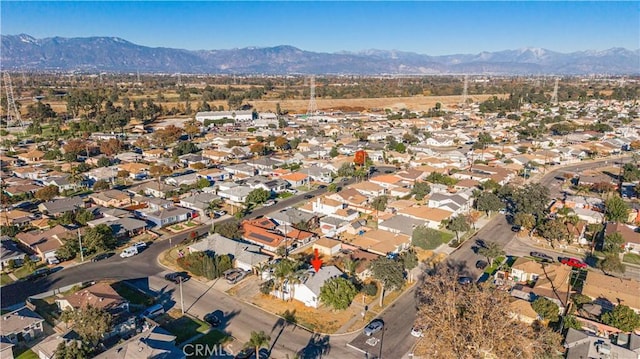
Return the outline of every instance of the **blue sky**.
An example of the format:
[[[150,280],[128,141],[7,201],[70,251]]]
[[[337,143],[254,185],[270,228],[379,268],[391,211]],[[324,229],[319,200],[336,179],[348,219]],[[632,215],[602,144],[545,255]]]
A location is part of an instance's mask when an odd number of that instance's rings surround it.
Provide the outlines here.
[[[305,50],[328,52],[376,49],[409,51],[432,55],[494,51],[527,47],[540,47],[561,52],[619,47],[637,50],[640,46],[640,2],[556,2],[552,1],[444,2],[271,2],[189,2],[150,1],[136,2],[31,2],[0,1],[1,34],[26,33],[37,38],[57,36],[67,37],[116,36],[141,45],[190,49],[223,49],[256,46],[292,45]]]

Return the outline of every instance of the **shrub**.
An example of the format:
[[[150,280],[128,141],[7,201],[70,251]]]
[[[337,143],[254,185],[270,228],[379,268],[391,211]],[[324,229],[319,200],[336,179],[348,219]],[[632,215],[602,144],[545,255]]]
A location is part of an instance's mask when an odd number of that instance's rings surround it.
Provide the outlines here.
[[[266,295],[272,292],[275,286],[274,280],[272,279],[269,280],[264,282],[260,284],[260,291],[261,293]]]
[[[377,285],[374,283],[367,283],[362,286],[361,292],[369,296],[374,296],[377,294],[378,290]]]

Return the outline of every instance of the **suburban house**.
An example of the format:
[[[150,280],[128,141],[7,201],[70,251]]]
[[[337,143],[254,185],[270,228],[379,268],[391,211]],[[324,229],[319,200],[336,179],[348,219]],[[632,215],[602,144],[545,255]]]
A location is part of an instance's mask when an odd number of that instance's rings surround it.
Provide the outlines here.
[[[186,359],[186,355],[183,351],[177,347],[175,341],[177,337],[160,327],[155,325],[145,330],[122,343],[120,343],[106,351],[96,356],[95,359],[135,359],[158,358]]]
[[[177,190],[177,187],[153,180],[132,187],[127,190],[132,193],[137,194],[141,192],[148,196],[152,196],[158,198],[166,198],[168,192]]]
[[[522,258],[518,258],[512,267],[510,274],[513,280],[519,283],[511,290],[511,295],[525,300],[532,301],[541,296],[553,301],[561,310],[565,307],[567,299],[569,298],[568,285],[571,275],[571,267],[557,263],[547,264],[543,264],[530,259]]]
[[[112,230],[115,237],[119,239],[124,238],[131,238],[143,233],[144,233],[147,228],[147,222],[135,218],[127,217],[120,217],[104,216],[104,217],[91,221],[86,224],[90,227],[94,227],[100,224],[107,224]]]
[[[395,233],[389,232],[379,229],[366,231],[356,236],[350,244],[367,251],[381,255],[386,255],[390,253],[399,253],[406,249],[408,249],[411,243],[411,236],[400,233]]]
[[[231,177],[230,173],[224,170],[216,169],[217,168],[213,168],[209,169],[205,169],[198,172],[198,175],[203,178],[205,178],[211,182],[218,182],[227,180]]]
[[[180,175],[167,177],[164,181],[166,184],[178,187],[183,186],[188,186],[196,184],[201,177],[196,173],[189,173]]]
[[[37,150],[33,150],[28,152],[19,154],[17,156],[18,159],[26,163],[37,163],[42,161],[44,157],[45,153],[41,151]]]
[[[0,212],[0,225],[5,226],[15,226],[19,228],[23,228],[31,223],[32,219],[31,217],[32,213],[20,210],[15,209],[13,210],[8,210]]]
[[[244,164],[239,164],[227,166],[226,165],[224,169],[229,173],[235,176],[234,177],[234,178],[239,176],[250,177],[256,175],[257,171],[256,171],[255,167],[253,167],[243,163]]]
[[[99,192],[90,194],[89,196],[95,204],[106,207],[114,207],[118,208],[127,206],[132,204],[132,198],[131,194],[118,190],[107,190]]]
[[[35,230],[28,232],[23,232],[16,235],[16,239],[25,246],[30,249],[44,261],[55,258],[56,256],[55,252],[62,244],[63,239],[74,235],[74,232],[60,225],[54,227],[45,231]]]
[[[332,174],[333,172],[329,169],[324,168],[316,166],[312,166],[307,168],[302,169],[298,172],[308,175],[311,180],[316,182],[329,183],[333,182]]]
[[[209,149],[202,151],[202,156],[206,157],[216,162],[225,162],[230,160],[233,156],[232,156],[227,152]]]
[[[588,296],[593,299],[595,304],[599,304],[603,309],[611,310],[616,305],[622,304],[627,306],[640,313],[640,286],[640,282],[632,279],[625,279],[608,276],[598,272],[593,271],[589,271],[583,284],[582,294]]]
[[[640,358],[640,336],[634,333],[628,334],[619,334],[614,338],[605,338],[591,334],[587,332],[569,328],[564,341],[564,346],[566,350],[565,358],[570,359],[599,358],[634,359]]]
[[[280,179],[269,179],[268,177],[257,175],[244,180],[242,181],[252,189],[261,188],[274,194],[281,193],[291,186],[287,181]]]
[[[238,241],[224,237],[217,233],[215,233],[193,244],[188,247],[190,253],[195,252],[210,252],[218,255],[222,255],[226,254],[231,256],[235,267],[252,272],[256,267],[266,263],[270,260],[271,256],[261,253],[261,247],[254,244]]]
[[[86,207],[83,199],[79,197],[72,197],[68,198],[64,198],[56,199],[46,202],[40,203],[37,208],[42,212],[52,216],[57,217],[61,215],[66,212],[75,212],[77,209]]]
[[[401,233],[410,236],[412,236],[414,229],[424,223],[425,221],[403,215],[396,215],[378,224],[378,229],[379,229],[393,233]]]
[[[449,193],[435,193],[429,196],[428,203],[428,207],[443,209],[452,212],[457,215],[467,212],[471,209],[472,203],[471,197],[468,193],[464,192],[463,192],[453,194]]]
[[[230,201],[239,204],[244,204],[248,195],[253,189],[247,186],[236,185],[234,186],[225,186],[224,190],[221,186],[220,190],[218,190],[217,195]]]
[[[386,189],[379,185],[367,181],[363,181],[365,182],[356,183],[349,186],[349,188],[355,189],[357,191],[361,194],[370,198],[374,198],[386,194]]]
[[[317,249],[319,254],[324,255],[330,258],[331,257],[339,253],[340,249],[342,248],[342,244],[340,241],[328,238],[324,237],[326,238],[321,238],[317,240],[313,243],[312,248],[314,251]]]
[[[145,164],[134,162],[119,164],[117,167],[118,170],[125,171],[129,173],[129,177],[133,179],[138,180],[144,179],[148,177],[149,173],[150,166]]]
[[[397,211],[397,215],[398,214],[404,215],[416,219],[425,221],[424,225],[430,228],[438,229],[443,220],[447,220],[453,215],[452,211],[436,208],[432,208],[425,206],[415,206],[402,209]]]
[[[620,223],[606,223],[605,236],[609,235],[613,233],[619,233],[624,240],[623,248],[627,251],[636,254],[640,254],[640,233],[636,231],[638,227],[631,227],[627,225]]]
[[[70,181],[68,175],[61,176],[54,176],[46,178],[41,181],[44,186],[48,186],[53,185],[59,188],[60,191],[64,191],[75,190],[81,187],[81,183],[75,183]]]
[[[3,236],[0,242],[0,269],[4,269],[8,265],[10,261],[14,261],[17,266],[22,265],[22,262],[27,254],[17,246],[17,244],[7,236]]]
[[[43,325],[44,319],[32,310],[26,307],[21,308],[8,313],[2,314],[2,325],[0,325],[0,339],[2,339],[2,343],[10,343],[14,345],[27,343],[43,335]],[[4,358],[4,352],[2,357]]]
[[[323,267],[316,273],[313,269],[307,272],[304,277],[300,282],[295,284],[285,283],[281,293],[278,289],[271,293],[277,297],[285,300],[290,299],[294,299],[300,301],[306,306],[316,308],[320,305],[319,295],[322,287],[328,279],[344,276],[343,272],[336,267],[332,265]]]
[[[166,208],[162,208],[158,210],[150,212],[144,212],[144,218],[154,223],[156,227],[163,227],[177,223],[183,222],[193,217],[193,210],[180,207],[173,206]]]
[[[310,232],[302,231],[296,229],[292,227],[284,228],[271,219],[265,218],[255,218],[257,219],[243,221],[242,226],[244,231],[243,235],[243,239],[247,241],[258,245],[270,252],[275,253],[278,247],[283,245],[289,248],[295,248],[300,245],[308,243],[314,238],[314,234]]]
[[[305,186],[309,184],[309,176],[303,173],[299,172],[293,172],[295,173],[285,174],[280,176],[280,179],[287,181],[290,185],[290,186],[295,188],[298,187]]]
[[[198,193],[191,196],[181,199],[179,204],[183,207],[191,209],[198,212],[200,216],[205,216],[209,210],[210,203],[214,201],[221,200],[221,197],[212,193]]]

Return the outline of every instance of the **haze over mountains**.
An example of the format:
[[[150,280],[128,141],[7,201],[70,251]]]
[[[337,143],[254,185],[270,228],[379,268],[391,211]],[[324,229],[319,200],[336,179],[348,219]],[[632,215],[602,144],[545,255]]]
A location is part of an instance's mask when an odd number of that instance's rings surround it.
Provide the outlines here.
[[[25,34],[1,36],[0,61],[4,70],[110,72],[183,73],[240,74],[350,74],[361,75],[394,74],[420,75],[449,74],[568,75],[602,74],[625,75],[640,74],[640,50],[629,50],[622,48],[613,48],[601,51],[582,51],[570,53],[561,53],[539,48],[527,48],[475,54],[459,54],[439,56],[431,56],[409,52],[378,50],[351,52],[325,53],[305,51],[291,46],[251,47],[238,49],[193,51],[169,48],[155,48],[138,45],[117,37],[64,38],[60,37],[37,39]]]

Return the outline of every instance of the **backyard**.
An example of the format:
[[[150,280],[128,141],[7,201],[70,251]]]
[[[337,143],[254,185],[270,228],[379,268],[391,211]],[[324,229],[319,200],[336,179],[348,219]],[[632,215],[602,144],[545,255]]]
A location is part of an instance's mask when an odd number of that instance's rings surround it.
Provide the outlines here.
[[[157,319],[158,323],[160,323],[162,327],[176,336],[176,343],[181,343],[197,335],[206,333],[210,327],[207,323],[192,317],[184,315],[183,316],[179,310],[172,310]]]
[[[148,306],[153,304],[154,299],[150,296],[137,289],[122,282],[116,282],[111,285],[114,290],[120,295],[129,301],[131,304]]]

